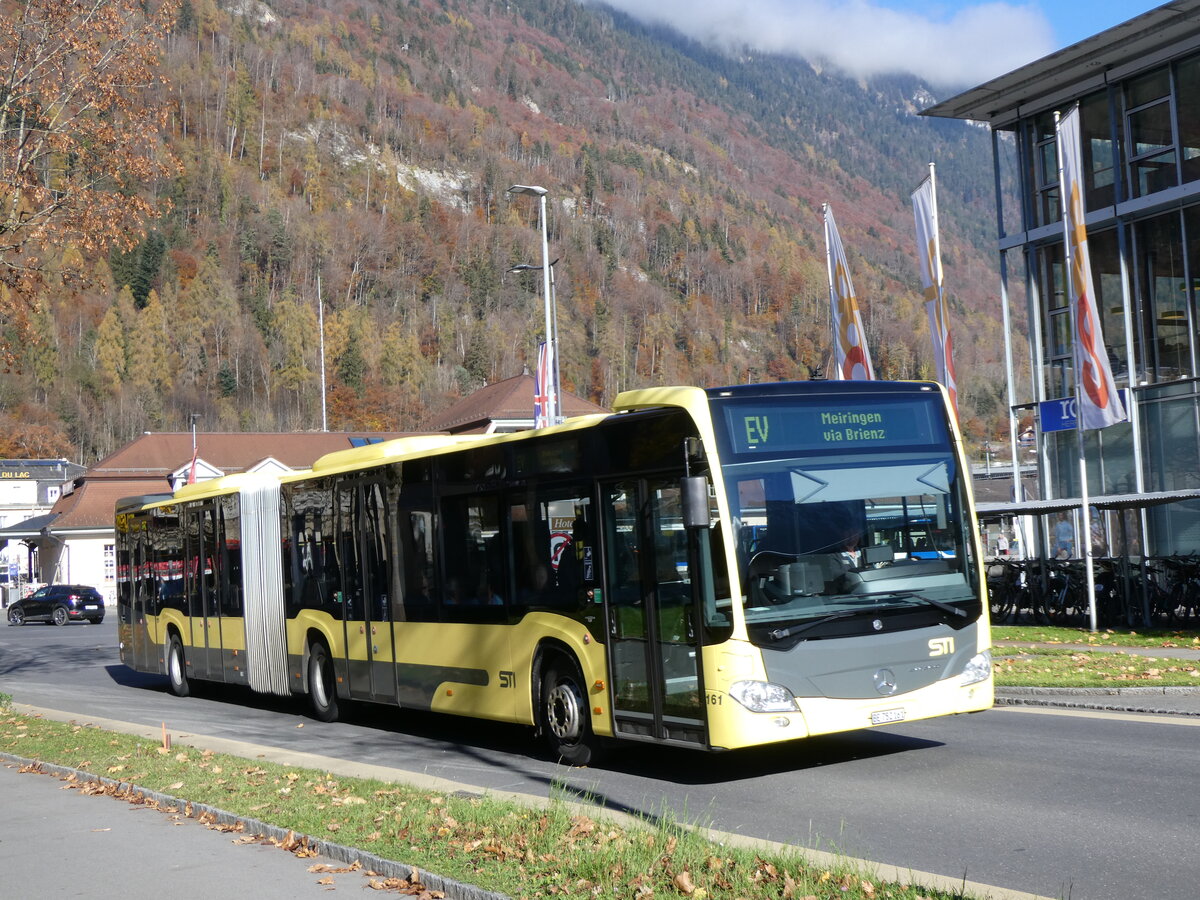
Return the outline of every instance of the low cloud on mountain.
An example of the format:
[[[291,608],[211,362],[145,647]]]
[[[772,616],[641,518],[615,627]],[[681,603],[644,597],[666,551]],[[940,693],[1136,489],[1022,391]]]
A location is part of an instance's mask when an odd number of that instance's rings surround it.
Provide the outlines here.
[[[605,4],[646,22],[670,25],[692,38],[738,50],[747,49],[825,61],[859,77],[900,72],[912,73],[939,87],[971,87],[1056,50],[1053,30],[1046,16],[1034,6],[999,2],[978,3],[935,18],[923,13],[898,11],[867,0],[755,0],[658,0],[652,5],[640,0],[604,0]]]

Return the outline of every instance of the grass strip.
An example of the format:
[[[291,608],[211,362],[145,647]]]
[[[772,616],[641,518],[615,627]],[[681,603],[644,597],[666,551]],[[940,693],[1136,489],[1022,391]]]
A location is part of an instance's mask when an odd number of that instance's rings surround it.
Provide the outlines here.
[[[1170,649],[1187,648],[1200,650],[1200,635],[1193,631],[1153,629],[1142,631],[1134,629],[1106,629],[1093,633],[1086,628],[1073,628],[1036,625],[992,625],[993,641],[1028,642],[1063,644],[1081,644],[1099,648],[1108,647],[1144,647]]]
[[[504,800],[433,793],[397,783],[347,777],[162,743],[75,723],[64,723],[15,713],[0,694],[0,751],[77,769],[275,825],[308,836],[350,846],[458,881],[519,898],[566,897],[685,897],[694,900],[789,898],[793,900],[879,900],[968,900],[968,894],[881,881],[855,869],[810,863],[800,852],[774,854],[724,846],[669,818],[628,829],[583,813],[559,791],[539,810]],[[292,851],[312,855],[311,847],[301,840]]]
[[[994,673],[997,686],[1020,687],[1200,687],[1200,663],[1189,660],[1149,657],[1126,653],[1094,650],[1040,647],[996,647],[995,652]]]

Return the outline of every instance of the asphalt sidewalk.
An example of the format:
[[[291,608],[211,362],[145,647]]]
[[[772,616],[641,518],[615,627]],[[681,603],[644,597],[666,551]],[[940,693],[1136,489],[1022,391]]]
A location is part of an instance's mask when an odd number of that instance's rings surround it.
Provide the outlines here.
[[[1200,687],[1156,687],[1139,685],[1124,687],[1067,688],[1043,687],[996,687],[996,702],[998,706],[1012,705],[1180,716],[1200,716]],[[1200,648],[1126,647],[1089,644],[1059,644],[997,641],[993,650],[994,657],[1002,657],[1007,647],[1015,651],[1025,647],[1045,647],[1058,649],[1118,652],[1154,659],[1166,659],[1200,661]]]
[[[6,897],[84,897],[99,900],[157,900],[163,896],[196,897],[252,896],[264,900],[326,896],[331,891],[380,892],[425,897],[440,895],[458,900],[504,900],[503,896],[325,841],[312,843],[274,826],[104,779],[76,770],[0,755],[0,795],[5,816],[0,817],[0,865]]]

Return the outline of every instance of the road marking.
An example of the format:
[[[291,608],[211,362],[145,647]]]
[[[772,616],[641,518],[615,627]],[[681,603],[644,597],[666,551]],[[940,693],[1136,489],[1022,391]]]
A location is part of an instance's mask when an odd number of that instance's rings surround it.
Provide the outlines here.
[[[1012,705],[998,705],[993,708],[999,711],[1010,711],[1030,714],[1077,717],[1132,722],[1144,724],[1161,724],[1200,727],[1200,717],[1171,716],[1152,713],[1132,713],[1112,711]]]

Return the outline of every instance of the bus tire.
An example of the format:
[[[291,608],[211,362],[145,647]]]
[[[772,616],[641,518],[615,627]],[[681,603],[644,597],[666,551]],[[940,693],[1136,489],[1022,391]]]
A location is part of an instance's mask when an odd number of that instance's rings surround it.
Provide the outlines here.
[[[316,641],[310,646],[307,673],[307,681],[311,715],[320,722],[335,722],[338,717],[338,700],[334,667],[332,659],[326,646],[322,641]]]
[[[573,658],[559,655],[548,660],[542,684],[539,720],[542,732],[552,753],[561,761],[574,766],[584,766],[597,761],[600,755],[599,743],[591,728],[590,715],[581,672]]]
[[[178,634],[172,634],[168,645],[167,662],[167,671],[171,693],[179,697],[187,697],[190,693],[190,686],[186,669],[186,661],[183,646]]]

